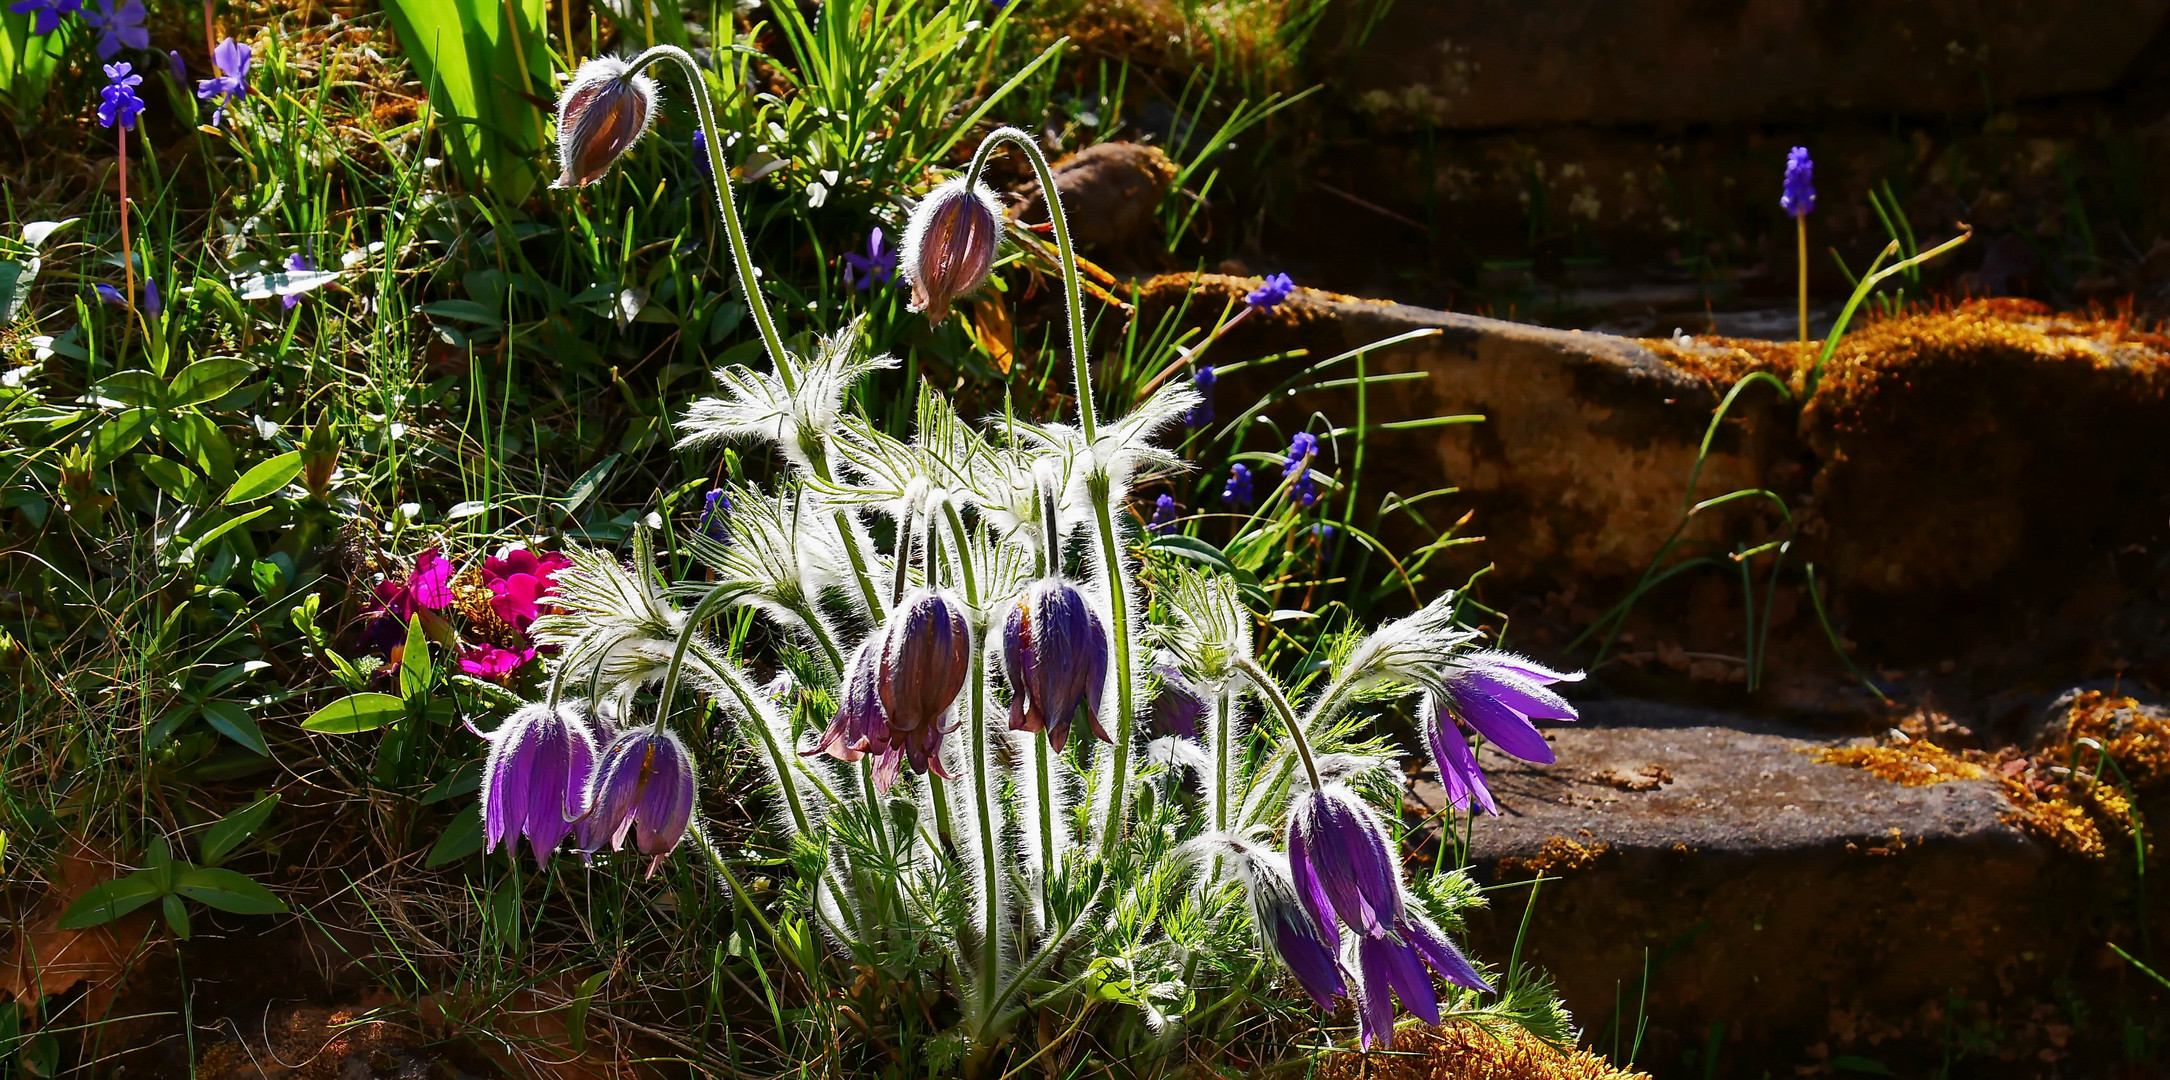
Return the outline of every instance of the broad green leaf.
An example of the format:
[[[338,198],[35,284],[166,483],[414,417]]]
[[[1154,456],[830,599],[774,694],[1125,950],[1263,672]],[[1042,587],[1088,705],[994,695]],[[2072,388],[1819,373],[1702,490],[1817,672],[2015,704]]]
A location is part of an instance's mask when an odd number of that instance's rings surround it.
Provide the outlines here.
[[[161,407],[165,400],[167,388],[163,380],[150,371],[138,369],[116,373],[100,381],[96,386],[93,397],[96,404],[117,408],[142,407],[156,409]]]
[[[584,979],[578,986],[568,1009],[567,1028],[568,1048],[576,1054],[585,1051],[585,1022],[596,992],[611,972],[606,968]]]
[[[168,891],[162,887],[161,875],[153,871],[138,871],[130,875],[94,886],[83,893],[61,916],[56,925],[60,929],[86,929],[115,920],[158,898]]]
[[[259,755],[269,757],[270,752],[259,727],[242,706],[231,701],[210,701],[202,705],[202,712],[207,722],[218,731]]]
[[[198,842],[202,860],[208,864],[216,864],[245,841],[268,820],[280,801],[279,795],[272,793],[263,796],[251,803],[229,814],[205,830]]]
[[[272,507],[263,507],[229,519],[212,528],[188,547],[180,558],[181,563],[192,562],[199,553],[209,549],[221,538],[230,532],[269,512]]]
[[[139,463],[144,473],[162,491],[184,505],[198,505],[208,496],[208,488],[198,473],[181,463],[161,456],[146,456]]]
[[[179,896],[169,893],[162,898],[162,906],[164,917],[178,940],[185,940],[189,939],[191,927],[187,912]]]
[[[1180,534],[1172,533],[1154,537],[1150,546],[1155,550],[1202,563],[1227,574],[1237,574],[1237,568],[1221,549],[1201,539]]]
[[[425,868],[433,869],[462,859],[481,849],[484,836],[479,804],[466,807],[454,818],[438,841],[434,844],[425,859]]]
[[[278,455],[253,467],[239,478],[229,490],[222,501],[226,505],[249,502],[274,493],[284,488],[300,474],[304,465],[302,453],[297,450]]]
[[[597,494],[620,457],[616,452],[604,458],[575,481],[562,501],[563,512],[568,516],[576,514],[580,508]]]
[[[426,702],[427,694],[433,680],[434,670],[429,651],[429,640],[423,629],[419,615],[411,616],[400,662],[400,682],[402,696],[411,704],[419,706]]]
[[[169,417],[163,426],[167,439],[183,451],[212,483],[229,485],[234,479],[234,453],[230,443],[212,420],[199,413],[188,411]]]
[[[418,81],[428,89],[429,101],[454,167],[471,181],[485,182],[508,205],[523,203],[539,178],[536,166],[546,145],[543,109],[536,103],[553,95],[548,50],[542,34],[546,13],[545,0],[386,0],[385,9]]]
[[[107,420],[97,428],[90,441],[90,453],[95,464],[100,467],[110,464],[139,443],[150,430],[157,415],[156,410],[146,407],[129,409]]]
[[[399,719],[405,713],[405,701],[388,693],[362,692],[335,701],[319,710],[301,724],[306,731],[330,734],[355,734],[378,729]]]
[[[259,300],[303,295],[335,282],[345,275],[340,270],[281,270],[237,277],[232,282],[233,289],[242,300]]]
[[[499,313],[475,301],[454,299],[423,305],[422,312],[427,315],[458,320],[493,327],[502,327],[503,323]]]
[[[252,362],[236,357],[212,357],[191,364],[176,375],[167,391],[167,399],[171,408],[180,408],[216,400],[247,381],[256,366]]]
[[[181,871],[174,884],[173,891],[214,908],[237,914],[273,914],[285,912],[286,906],[262,886],[242,874],[224,868],[202,867]]]

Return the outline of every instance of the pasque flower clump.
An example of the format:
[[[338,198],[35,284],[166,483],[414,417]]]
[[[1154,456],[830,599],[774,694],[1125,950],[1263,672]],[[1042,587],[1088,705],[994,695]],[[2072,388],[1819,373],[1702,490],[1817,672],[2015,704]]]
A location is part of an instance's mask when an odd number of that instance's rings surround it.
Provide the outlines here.
[[[694,691],[727,718],[713,737],[751,750],[766,772],[768,827],[806,854],[789,915],[814,925],[849,970],[883,970],[950,999],[956,1052],[982,1062],[1009,1044],[1034,1009],[1081,1011],[1108,999],[1131,1005],[1157,1039],[1256,993],[1257,967],[1227,943],[1256,940],[1323,1010],[1353,1000],[1364,1046],[1392,1045],[1396,1001],[1421,1020],[1511,1016],[1528,1004],[1477,1006],[1494,984],[1441,930],[1445,918],[1402,874],[1395,835],[1369,799],[1385,790],[1383,759],[1364,755],[1357,707],[1424,694],[1466,752],[1462,722],[1493,738],[1518,739],[1528,718],[1573,719],[1573,709],[1539,685],[1569,677],[1497,653],[1473,653],[1450,596],[1323,655],[1301,703],[1254,651],[1261,622],[1232,577],[1186,561],[1155,567],[1152,604],[1139,583],[1140,522],[1128,509],[1137,477],[1182,466],[1157,440],[1168,428],[1209,418],[1210,367],[1160,386],[1123,417],[1101,417],[1088,363],[1080,281],[1060,198],[1047,203],[1062,285],[1075,417],[1040,421],[1009,415],[974,425],[931,389],[919,387],[911,438],[896,437],[846,406],[858,381],[896,363],[870,354],[855,321],[822,337],[789,338],[764,297],[739,218],[728,161],[715,161],[711,189],[767,363],[719,369],[716,390],[677,419],[681,449],[729,441],[777,451],[782,467],[770,485],[717,488],[675,543],[706,567],[689,581],[664,581],[649,534],[636,530],[629,562],[590,547],[567,549],[544,611],[522,628],[546,654],[538,698],[489,736],[484,817],[493,846],[525,834],[538,857],[570,837],[587,853],[630,840],[650,871],[685,839],[734,892],[742,879],[702,826],[695,748],[673,732],[697,716],[680,698]],[[968,166],[912,207],[898,266],[916,311],[936,322],[987,282],[1010,223],[981,180],[992,153],[1018,149],[1053,193],[1053,173],[1031,137],[1003,128],[986,137]],[[657,105],[649,65],[674,64],[687,76],[708,151],[726,153],[697,63],[664,45],[629,60],[590,61],[567,89],[560,110],[561,185],[592,184],[635,145]],[[797,659],[772,682],[711,634],[732,608],[752,608]],[[1299,434],[1283,468],[1291,503],[1315,502],[1317,439]],[[898,949],[936,941],[940,965],[896,974]],[[1250,301],[1264,309],[1286,300],[1294,285],[1277,276]],[[1238,465],[1222,499],[1250,503],[1251,472]],[[777,954],[817,983],[824,963],[788,948]],[[507,586],[508,618],[526,615],[523,586]]]

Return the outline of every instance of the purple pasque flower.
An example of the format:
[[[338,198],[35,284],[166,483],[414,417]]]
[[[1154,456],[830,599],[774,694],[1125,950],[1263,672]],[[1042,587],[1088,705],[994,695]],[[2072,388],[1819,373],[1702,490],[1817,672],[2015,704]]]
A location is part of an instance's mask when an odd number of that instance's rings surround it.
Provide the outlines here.
[[[1348,979],[1329,937],[1304,907],[1292,879],[1288,858],[1261,845],[1231,838],[1224,841],[1230,862],[1250,902],[1255,926],[1266,950],[1285,965],[1321,1010],[1332,1010],[1334,998],[1349,995]]]
[[[1427,726],[1426,732],[1448,805],[1459,809],[1471,811],[1480,806],[1490,815],[1499,816],[1500,812],[1465,734],[1458,722],[1444,711],[1437,708],[1433,699],[1428,695],[1425,704],[1434,717],[1434,723]]]
[[[515,856],[518,839],[525,835],[539,870],[546,866],[550,855],[575,829],[575,824],[588,810],[587,792],[597,758],[594,731],[579,711],[569,706],[538,703],[519,709],[494,731],[483,735],[489,745],[481,783],[481,809],[485,830],[485,851],[494,850],[502,843],[508,856]]]
[[[1780,206],[1788,214],[1796,218],[1804,217],[1815,210],[1814,165],[1806,146],[1795,146],[1788,152]]]
[[[141,75],[132,73],[132,63],[105,64],[103,69],[109,81],[100,91],[101,103],[97,111],[98,120],[101,126],[112,128],[116,123],[124,130],[133,130],[138,115],[147,107],[134,90],[143,82]]]
[[[291,273],[301,273],[312,272],[317,268],[303,253],[296,252],[289,255],[284,262],[285,269]],[[304,295],[289,293],[280,297],[283,310],[291,311],[305,299]]]
[[[124,47],[135,50],[144,50],[149,48],[149,34],[143,24],[147,15],[142,0],[127,0],[116,9],[112,0],[98,0],[98,11],[85,6],[81,11],[81,18],[100,33],[96,49],[101,60],[109,60]]]
[[[1533,723],[1532,719],[1578,720],[1575,707],[1546,686],[1552,683],[1580,681],[1584,674],[1557,672],[1522,657],[1500,651],[1484,650],[1454,658],[1444,668],[1435,703],[1435,725],[1461,720],[1504,752],[1531,763],[1548,764],[1556,760],[1554,751]]]
[[[971,662],[969,629],[959,606],[936,590],[922,589],[900,601],[883,627],[860,645],[846,668],[839,707],[828,728],[806,756],[824,752],[847,763],[868,754],[875,755],[874,778],[877,789],[887,793],[908,761],[912,769],[951,779],[940,763],[940,739],[955,726],[940,723],[968,676]]]
[[[1264,278],[1261,285],[1246,295],[1245,302],[1251,309],[1270,310],[1288,299],[1296,287],[1292,279],[1285,273],[1278,273]]]
[[[561,172],[552,187],[576,187],[595,182],[646,133],[656,112],[657,86],[652,78],[636,72],[629,62],[619,57],[597,57],[582,63],[558,101],[557,140]]]
[[[1045,734],[1052,749],[1063,750],[1071,722],[1082,704],[1094,735],[1104,742],[1113,742],[1100,721],[1101,701],[1108,664],[1108,643],[1101,619],[1078,589],[1058,577],[1047,577],[1029,586],[1010,608],[1004,623],[1002,669],[1011,690],[1010,729]]]
[[[1157,534],[1165,534],[1172,531],[1179,515],[1176,502],[1171,494],[1163,493],[1156,500],[1154,509],[1147,523],[1149,530]]]
[[[214,124],[223,123],[224,108],[249,93],[248,76],[253,56],[252,48],[229,37],[224,39],[213,49],[214,77],[198,81],[197,97],[202,100],[219,99],[219,106],[214,112],[212,120]]]
[[[9,6],[8,11],[18,14],[35,14],[31,30],[32,36],[42,36],[51,33],[58,28],[62,19],[81,10],[81,0],[17,0]]]
[[[1158,729],[1164,733],[1194,740],[1200,737],[1200,722],[1207,708],[1203,692],[1192,684],[1172,665],[1162,664],[1154,669],[1161,686],[1151,705],[1153,718]]]
[[[843,274],[846,285],[856,291],[863,291],[879,285],[886,286],[892,282],[898,265],[898,252],[886,245],[883,230],[877,226],[870,231],[866,253],[846,252],[842,257],[845,264]]]
[[[1284,478],[1294,477],[1290,487],[1291,497],[1299,501],[1301,506],[1307,509],[1313,506],[1317,499],[1316,483],[1309,468],[1309,462],[1318,454],[1319,446],[1317,438],[1307,432],[1298,432],[1292,440],[1284,466]]]
[[[1224,503],[1234,508],[1244,508],[1250,506],[1254,498],[1254,481],[1251,471],[1247,465],[1240,463],[1232,465],[1230,475],[1221,493],[1221,498]]]
[[[947,315],[954,299],[981,287],[992,273],[1002,228],[1002,212],[992,191],[983,184],[968,185],[961,176],[935,188],[911,210],[903,242],[900,270],[912,289],[909,309],[924,313],[931,323],[939,324]]]
[[[711,489],[704,497],[704,506],[699,522],[699,530],[711,539],[721,542],[727,542],[729,538],[729,517],[733,506],[724,488]]]
[[[1201,365],[1192,378],[1200,397],[1199,403],[1186,414],[1186,425],[1193,427],[1203,426],[1214,421],[1213,389],[1217,379],[1215,369],[1209,365]]]
[[[1393,999],[1435,1026],[1439,1021],[1437,998],[1425,965],[1459,986],[1489,991],[1491,987],[1452,943],[1409,899],[1385,825],[1376,812],[1341,783],[1331,783],[1297,798],[1290,815],[1288,853],[1292,881],[1303,907],[1323,932],[1324,939],[1340,950],[1345,966],[1356,973],[1362,1046],[1392,1046]]]
[[[682,841],[691,823],[697,791],[697,772],[691,753],[676,733],[659,726],[620,733],[605,749],[586,796],[590,814],[580,822],[580,847],[591,853],[606,844],[622,852],[627,836],[631,833],[636,851],[651,858],[646,876],[652,877],[664,858]]]

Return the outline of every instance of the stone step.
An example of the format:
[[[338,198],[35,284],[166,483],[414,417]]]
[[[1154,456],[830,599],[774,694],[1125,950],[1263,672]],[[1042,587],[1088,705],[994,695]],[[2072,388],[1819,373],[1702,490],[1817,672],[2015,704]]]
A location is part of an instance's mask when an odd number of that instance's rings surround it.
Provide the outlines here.
[[[1839,1040],[1874,1032],[1884,1064],[1935,1056],[1951,997],[2008,1004],[2093,969],[2118,892],[2099,866],[2061,855],[2009,822],[2002,792],[1988,779],[1904,788],[1857,769],[1817,763],[1806,752],[1833,744],[1801,730],[1748,717],[1635,701],[1587,702],[1582,723],[1549,728],[1558,763],[1530,766],[1488,751],[1483,758],[1504,814],[1478,818],[1470,834],[1470,863],[1481,882],[1496,886],[1492,907],[1471,921],[1472,945],[1484,957],[1509,957],[1530,898],[1529,879],[1543,875],[1519,954],[1552,974],[1577,1021],[1607,1049],[1617,1001],[1631,1041],[1646,971],[1648,1029],[1638,1061],[1662,1077],[1705,1049],[1717,1024],[1725,1075],[1782,1074],[1848,1049]],[[1428,771],[1409,784],[1406,807],[1414,818],[1436,812],[1444,795]]]

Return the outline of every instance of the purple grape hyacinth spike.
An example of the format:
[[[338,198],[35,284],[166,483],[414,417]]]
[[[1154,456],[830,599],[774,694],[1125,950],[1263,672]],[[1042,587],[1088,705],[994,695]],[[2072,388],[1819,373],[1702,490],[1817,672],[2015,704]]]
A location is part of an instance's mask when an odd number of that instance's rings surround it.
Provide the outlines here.
[[[1286,301],[1297,287],[1287,273],[1278,273],[1264,278],[1261,285],[1246,295],[1246,304],[1252,309],[1269,310]]]
[[[1156,534],[1165,534],[1172,531],[1179,515],[1176,502],[1171,494],[1163,493],[1156,500],[1154,509],[1147,523],[1150,530]]]
[[[113,127],[117,124],[122,130],[133,130],[138,116],[146,107],[134,89],[142,83],[142,75],[132,73],[132,64],[128,62],[104,65],[103,69],[109,81],[100,91],[101,103],[97,111],[98,122],[105,127]]]
[[[1209,365],[1201,365],[1192,378],[1199,395],[1199,403],[1186,414],[1186,425],[1199,428],[1214,421],[1213,389],[1217,380],[1215,369]]]
[[[1786,213],[1796,218],[1804,217],[1815,210],[1814,164],[1806,146],[1796,146],[1789,151],[1785,169],[1781,206]]]
[[[1254,482],[1250,468],[1242,463],[1232,464],[1229,478],[1226,482],[1221,494],[1222,501],[1233,508],[1241,509],[1250,506],[1254,498]]]

